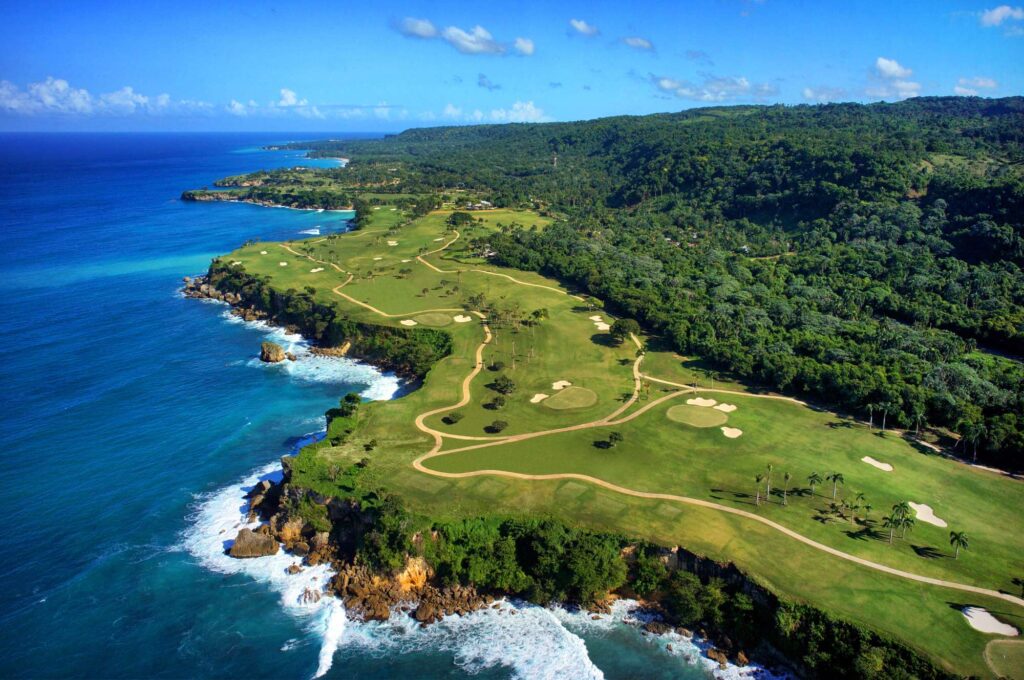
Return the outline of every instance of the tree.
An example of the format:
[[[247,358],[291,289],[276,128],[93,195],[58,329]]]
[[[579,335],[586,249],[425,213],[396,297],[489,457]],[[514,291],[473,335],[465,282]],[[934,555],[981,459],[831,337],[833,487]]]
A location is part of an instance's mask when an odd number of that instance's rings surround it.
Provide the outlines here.
[[[609,447],[613,447],[624,439],[623,435],[619,431],[614,431],[608,434],[608,443]]]
[[[766,467],[767,472],[766,479],[766,500],[770,502],[771,486],[771,477],[773,469],[773,463],[768,463]]]
[[[508,422],[501,420],[495,420],[489,425],[485,428],[488,432],[493,433],[499,433],[508,427]]]
[[[901,538],[904,538],[907,531],[912,529],[916,522],[914,518],[908,516],[904,517],[900,520]]]
[[[968,550],[968,538],[966,532],[960,531],[950,531],[949,537],[950,543],[955,549],[954,559],[958,559],[958,554],[961,549]]]
[[[806,478],[810,486],[812,497],[815,492],[815,487],[820,484],[823,480],[819,473],[813,472]]]
[[[764,479],[764,474],[757,474],[755,477],[756,486],[755,505],[758,506],[760,505],[760,497],[761,485]]]
[[[640,333],[640,326],[634,319],[618,319],[612,323],[610,331],[613,338],[620,343],[626,340],[631,334],[635,335]]]
[[[784,473],[784,486],[783,501],[783,505],[788,505],[788,488],[792,479],[792,475],[788,471]]]
[[[502,394],[508,395],[515,391],[517,385],[507,376],[503,374],[497,377],[492,383],[488,385],[489,388]]]
[[[456,424],[461,421],[464,417],[462,413],[457,411],[454,411],[447,414],[443,419],[447,424],[452,425]]]
[[[826,476],[826,480],[833,482],[833,490],[832,499],[835,500],[837,493],[837,489],[838,485],[845,483],[845,479],[843,474],[838,472],[833,472]]]
[[[889,530],[888,541],[891,545],[895,529],[900,526],[900,519],[891,514],[883,518],[883,526]]]

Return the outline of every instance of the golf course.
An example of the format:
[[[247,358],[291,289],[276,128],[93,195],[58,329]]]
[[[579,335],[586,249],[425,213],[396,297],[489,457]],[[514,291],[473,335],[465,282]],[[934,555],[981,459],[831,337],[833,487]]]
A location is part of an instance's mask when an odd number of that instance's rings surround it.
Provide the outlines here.
[[[686,549],[738,567],[769,590],[894,637],[948,671],[963,675],[1023,677],[1021,637],[978,630],[962,611],[976,606],[1016,631],[1023,630],[1024,483],[1003,474],[955,461],[903,431],[886,430],[783,395],[761,392],[699,369],[694,357],[682,357],[604,308],[603,301],[582,295],[542,275],[490,265],[485,236],[513,224],[543,231],[551,220],[527,210],[436,210],[415,218],[380,194],[361,230],[297,241],[251,243],[219,259],[221,263],[264,280],[276,291],[303,291],[353,322],[404,329],[436,329],[451,336],[452,352],[429,371],[418,388],[395,400],[364,405],[352,436],[340,445],[318,448],[316,465],[303,468],[294,482],[330,495],[329,467],[373,458],[366,472],[377,484],[433,518],[455,519],[495,514],[555,516],[568,523]],[[950,532],[963,532],[970,543],[953,546]]]

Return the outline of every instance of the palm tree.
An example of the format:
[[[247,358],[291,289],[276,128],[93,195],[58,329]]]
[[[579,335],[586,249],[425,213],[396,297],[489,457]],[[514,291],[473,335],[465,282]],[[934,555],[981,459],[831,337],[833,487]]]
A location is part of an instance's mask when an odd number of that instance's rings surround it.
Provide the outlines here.
[[[895,530],[900,524],[900,519],[892,515],[890,515],[883,518],[883,526],[889,530],[888,543],[892,544],[893,535]]]
[[[961,548],[965,550],[968,549],[968,538],[966,533],[962,531],[951,531],[949,535],[950,539],[950,544],[954,546],[955,550],[954,559],[958,559],[958,553]]]
[[[819,473],[814,472],[806,478],[810,486],[812,497],[815,492],[815,487],[823,481]]]
[[[783,505],[787,505],[788,489],[792,476],[788,471],[784,475],[784,484]]]
[[[773,464],[768,462],[767,466],[766,489],[766,500],[770,501],[771,485],[771,476],[773,469]]]
[[[908,529],[912,529],[916,522],[914,518],[908,516],[900,519],[901,529],[901,538],[905,538],[905,534]]]
[[[843,474],[838,472],[833,472],[826,476],[826,480],[833,482],[833,489],[832,500],[835,500],[837,492],[837,485],[845,483],[845,479]]]
[[[755,505],[760,506],[760,491],[762,482],[764,479],[764,475],[760,474],[755,475],[756,487]]]

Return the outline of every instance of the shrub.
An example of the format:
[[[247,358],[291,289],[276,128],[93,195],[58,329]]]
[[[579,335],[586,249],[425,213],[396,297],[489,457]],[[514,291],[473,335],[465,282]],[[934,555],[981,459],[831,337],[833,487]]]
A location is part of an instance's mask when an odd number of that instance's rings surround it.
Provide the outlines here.
[[[490,433],[499,433],[508,427],[508,422],[501,420],[495,420],[489,425],[485,427],[485,430]]]

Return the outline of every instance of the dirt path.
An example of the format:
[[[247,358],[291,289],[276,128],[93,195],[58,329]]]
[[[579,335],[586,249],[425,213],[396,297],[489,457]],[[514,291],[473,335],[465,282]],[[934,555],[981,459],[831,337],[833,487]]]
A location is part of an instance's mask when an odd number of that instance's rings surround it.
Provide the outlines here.
[[[457,230],[453,230],[455,237],[450,241],[436,249],[415,257],[418,261],[433,270],[439,273],[458,273],[459,270],[445,270],[441,269],[424,259],[424,257],[440,252],[446,249],[460,238],[460,234]]]

